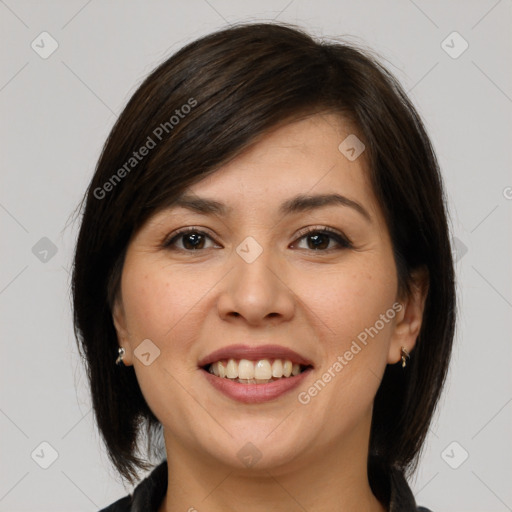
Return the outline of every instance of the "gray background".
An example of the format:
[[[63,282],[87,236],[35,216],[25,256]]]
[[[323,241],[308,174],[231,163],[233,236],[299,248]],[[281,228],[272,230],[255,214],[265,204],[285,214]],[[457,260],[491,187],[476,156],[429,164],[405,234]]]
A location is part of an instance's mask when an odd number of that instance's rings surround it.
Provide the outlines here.
[[[69,272],[77,226],[67,222],[89,181],[101,147],[118,114],[143,77],[164,58],[188,42],[225,24],[243,20],[277,20],[298,23],[316,35],[347,36],[378,51],[407,89],[425,121],[439,157],[447,189],[456,248],[460,313],[454,355],[449,381],[417,473],[411,483],[419,503],[440,511],[512,511],[512,445],[511,324],[512,300],[511,271],[512,179],[511,170],[512,73],[510,68],[512,0],[446,1],[407,0],[380,2],[282,0],[278,1],[190,0],[186,2],[38,1],[0,0],[2,64],[0,83],[1,125],[1,169],[0,210],[2,263],[0,269],[1,353],[0,437],[1,441],[0,511],[95,511],[127,493],[109,464],[93,422],[88,391],[72,332],[69,297]],[[41,32],[46,31],[58,42],[57,51],[43,59],[40,54],[51,50],[51,40]]]

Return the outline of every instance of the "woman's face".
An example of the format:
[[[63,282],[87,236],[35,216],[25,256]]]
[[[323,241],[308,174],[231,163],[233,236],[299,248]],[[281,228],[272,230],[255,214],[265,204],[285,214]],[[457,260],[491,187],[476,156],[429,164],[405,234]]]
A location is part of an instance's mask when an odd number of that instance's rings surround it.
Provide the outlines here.
[[[367,447],[373,401],[387,363],[399,362],[401,344],[411,350],[420,324],[406,324],[406,302],[398,303],[396,270],[388,230],[368,180],[363,151],[359,158],[351,130],[335,115],[316,115],[272,130],[240,156],[186,191],[188,201],[152,216],[134,238],[127,251],[121,282],[121,294],[113,313],[120,343],[126,349],[125,364],[134,366],[144,398],[163,426],[168,453],[194,453],[203,460],[235,467],[282,468],[302,464]],[[216,201],[213,206],[198,202],[195,209],[190,200]]]

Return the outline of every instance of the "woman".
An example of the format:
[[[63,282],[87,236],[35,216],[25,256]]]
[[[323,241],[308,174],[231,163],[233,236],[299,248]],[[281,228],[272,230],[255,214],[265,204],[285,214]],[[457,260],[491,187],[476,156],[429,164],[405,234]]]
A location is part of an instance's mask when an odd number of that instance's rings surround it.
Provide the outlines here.
[[[166,457],[133,492],[104,511],[291,511],[420,511],[405,478],[413,472],[446,376],[455,324],[454,276],[443,187],[436,159],[418,114],[395,79],[370,55],[345,43],[318,42],[298,28],[281,24],[248,24],[222,30],[187,45],[153,71],[131,98],[108,138],[86,196],[74,263],[73,286],[75,332],[87,366],[97,423],[112,462],[122,476],[134,485],[139,469],[152,469],[159,434],[164,438]],[[147,452],[141,451],[141,435],[146,434]]]

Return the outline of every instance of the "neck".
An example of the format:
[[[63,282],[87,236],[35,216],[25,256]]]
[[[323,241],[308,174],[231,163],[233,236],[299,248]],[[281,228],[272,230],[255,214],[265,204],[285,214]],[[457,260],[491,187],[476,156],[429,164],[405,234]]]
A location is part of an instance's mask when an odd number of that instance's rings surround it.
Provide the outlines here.
[[[373,512],[385,512],[385,507],[374,497],[369,484],[367,470],[367,457],[368,431],[356,433],[342,441],[338,439],[311,450],[309,454],[302,453],[291,463],[283,466],[257,470],[257,465],[250,469],[240,469],[222,463],[203,454],[193,453],[175,440],[166,435],[166,444],[168,467],[168,490],[159,512],[195,511],[232,512],[243,510],[247,512],[303,510],[329,512],[354,512],[362,510]]]

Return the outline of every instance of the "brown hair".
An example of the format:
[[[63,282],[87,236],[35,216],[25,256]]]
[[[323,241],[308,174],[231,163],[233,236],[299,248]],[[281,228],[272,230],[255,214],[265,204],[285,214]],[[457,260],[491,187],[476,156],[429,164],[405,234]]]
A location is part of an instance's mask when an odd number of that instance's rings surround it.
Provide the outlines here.
[[[144,80],[120,115],[105,144],[94,175],[81,204],[83,216],[76,247],[72,280],[75,335],[86,364],[96,420],[111,460],[122,476],[134,483],[137,469],[149,469],[147,462],[137,456],[142,426],[146,427],[149,448],[160,425],[142,396],[133,367],[119,368],[113,364],[119,348],[110,310],[119,287],[124,257],[131,238],[153,214],[166,207],[189,186],[210,175],[272,127],[308,112],[335,112],[354,123],[366,147],[369,177],[391,233],[400,291],[410,293],[411,272],[425,266],[430,278],[422,327],[407,370],[389,364],[375,399],[370,442],[370,458],[386,468],[414,469],[445,379],[454,335],[455,315],[455,282],[444,194],[436,157],[419,116],[396,79],[369,52],[340,41],[317,41],[296,26],[273,23],[240,24],[211,34],[185,46],[158,67]]]

